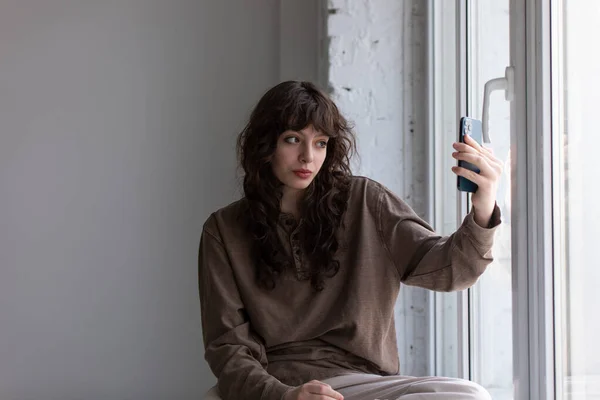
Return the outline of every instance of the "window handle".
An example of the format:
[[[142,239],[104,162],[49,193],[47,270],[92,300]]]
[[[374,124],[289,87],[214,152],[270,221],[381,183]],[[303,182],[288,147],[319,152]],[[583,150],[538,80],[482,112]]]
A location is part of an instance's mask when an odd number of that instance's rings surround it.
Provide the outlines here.
[[[491,143],[489,132],[489,114],[490,96],[493,91],[498,90],[505,90],[505,99],[508,101],[512,101],[514,97],[514,67],[508,66],[505,70],[505,77],[496,78],[486,82],[484,86],[483,111],[482,114],[482,127],[483,141],[486,143]]]

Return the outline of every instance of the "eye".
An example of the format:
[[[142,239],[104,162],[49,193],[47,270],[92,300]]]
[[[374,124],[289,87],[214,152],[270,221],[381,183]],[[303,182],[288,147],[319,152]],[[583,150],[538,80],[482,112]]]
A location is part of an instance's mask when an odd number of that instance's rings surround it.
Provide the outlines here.
[[[300,142],[299,141],[299,139],[297,137],[293,136],[289,136],[284,139],[285,142],[288,143],[292,144]]]
[[[317,142],[317,146],[321,147],[322,148],[326,148],[328,143],[326,140],[322,140]]]

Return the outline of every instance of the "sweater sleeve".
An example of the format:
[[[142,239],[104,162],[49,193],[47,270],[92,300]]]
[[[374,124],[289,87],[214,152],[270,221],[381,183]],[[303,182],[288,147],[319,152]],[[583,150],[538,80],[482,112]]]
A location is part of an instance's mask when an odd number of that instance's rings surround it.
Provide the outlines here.
[[[210,217],[204,227],[199,246],[199,287],[203,336],[205,351],[205,358],[218,380],[218,387],[223,400],[234,400],[242,398],[252,400],[280,400],[291,387],[282,383],[266,371],[267,361],[265,349],[262,339],[253,330],[239,293],[233,272],[224,246],[216,230],[212,230],[207,227]]]
[[[408,285],[416,286],[437,291],[453,291],[465,289],[473,285],[493,260],[492,249],[495,230],[500,223],[500,210],[496,204],[488,227],[484,228],[478,225],[474,220],[472,211],[466,216],[461,226],[452,235],[443,237],[435,233],[431,227],[424,221],[402,200],[383,186],[379,195],[378,210],[378,223],[382,241],[398,271],[402,282]]]

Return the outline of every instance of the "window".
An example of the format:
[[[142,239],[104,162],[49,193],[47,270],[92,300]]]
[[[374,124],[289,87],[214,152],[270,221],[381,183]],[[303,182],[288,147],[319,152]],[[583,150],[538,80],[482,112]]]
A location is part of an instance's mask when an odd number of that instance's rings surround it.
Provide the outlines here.
[[[600,103],[600,51],[595,43],[600,36],[600,3],[583,0],[563,0],[553,3],[552,45],[553,99],[552,104],[553,178],[554,236],[554,264],[557,296],[556,300],[557,398],[573,400],[586,399],[600,399],[600,320],[598,310],[600,303],[600,292],[597,287],[600,280],[600,258],[596,251],[600,234],[600,208],[596,205],[600,195],[597,182],[600,175],[600,164],[597,160],[600,146],[600,136],[596,132],[598,107]]]
[[[450,143],[456,139],[457,122],[462,114],[482,119],[484,85],[488,80],[504,76],[507,65],[514,71],[514,99],[510,102],[494,92],[490,100],[490,130],[494,151],[506,164],[498,196],[504,222],[496,237],[495,261],[473,289],[457,294],[435,294],[434,347],[435,374],[473,379],[487,388],[495,399],[538,400],[546,399],[569,400],[600,399],[600,318],[596,317],[600,294],[596,287],[600,279],[600,257],[595,253],[600,234],[600,210],[596,205],[600,164],[596,160],[600,136],[595,131],[596,109],[600,103],[600,48],[596,43],[600,35],[600,2],[584,0],[461,0],[446,2],[430,1],[430,142],[431,172],[430,197],[434,226],[442,233],[452,232],[468,210],[468,198],[455,190],[455,177],[448,171],[453,162],[447,153]]]
[[[484,85],[489,80],[503,75],[510,56],[508,0],[479,0],[462,4],[455,2],[433,2],[431,33],[433,39],[433,83],[431,128],[433,145],[430,149],[436,166],[431,177],[436,229],[445,235],[453,232],[470,208],[468,197],[456,191],[456,177],[449,168],[457,162],[450,156],[451,143],[456,141],[459,117],[463,115],[482,119]],[[496,236],[494,253],[495,261],[476,285],[468,292],[435,295],[436,313],[435,324],[436,328],[435,349],[437,374],[471,379],[485,386],[495,400],[512,399],[512,324],[510,186],[510,107],[503,97],[494,92],[490,108],[490,131],[493,150],[500,159],[505,161],[505,172],[499,188],[498,203],[503,215],[503,223],[499,228]]]

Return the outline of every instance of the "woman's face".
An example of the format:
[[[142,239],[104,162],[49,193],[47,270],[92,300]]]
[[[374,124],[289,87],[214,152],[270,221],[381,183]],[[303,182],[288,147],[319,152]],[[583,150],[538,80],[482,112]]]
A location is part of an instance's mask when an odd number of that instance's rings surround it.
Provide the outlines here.
[[[307,188],[320,170],[326,158],[328,136],[315,130],[311,124],[305,128],[299,131],[293,131],[289,130],[284,132],[279,136],[276,149],[273,155],[272,164],[274,174],[288,189],[302,190]]]

